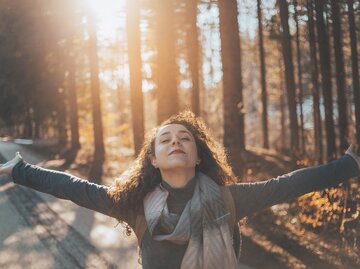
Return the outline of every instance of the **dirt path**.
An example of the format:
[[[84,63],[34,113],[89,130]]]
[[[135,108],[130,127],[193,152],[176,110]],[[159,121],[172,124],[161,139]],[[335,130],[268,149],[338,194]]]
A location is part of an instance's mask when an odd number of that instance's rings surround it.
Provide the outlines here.
[[[115,266],[106,260],[94,246],[73,228],[63,221],[34,191],[18,186],[7,187],[5,191],[9,201],[16,210],[13,214],[19,214],[26,225],[39,240],[42,246],[50,256],[56,264],[56,268],[115,268]],[[2,178],[2,184],[6,184],[6,180]]]
[[[44,269],[81,268],[141,268],[137,261],[137,251],[135,238],[126,238],[121,227],[113,228],[117,224],[105,216],[77,206],[70,202],[58,199],[52,197],[12,183],[9,178],[0,177],[0,268],[40,268]],[[5,161],[4,154],[8,160],[13,156],[16,151],[20,151],[27,162],[36,164],[48,157],[41,154],[32,152],[29,148],[10,143],[0,142],[0,163]]]

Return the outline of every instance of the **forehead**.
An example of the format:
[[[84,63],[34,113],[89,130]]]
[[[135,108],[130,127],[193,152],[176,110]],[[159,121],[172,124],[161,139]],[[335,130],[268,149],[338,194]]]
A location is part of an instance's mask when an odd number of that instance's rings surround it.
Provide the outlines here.
[[[180,124],[170,124],[162,126],[161,126],[158,131],[156,135],[156,137],[160,137],[161,135],[175,133],[187,133],[191,135],[192,135],[191,133],[184,125]]]

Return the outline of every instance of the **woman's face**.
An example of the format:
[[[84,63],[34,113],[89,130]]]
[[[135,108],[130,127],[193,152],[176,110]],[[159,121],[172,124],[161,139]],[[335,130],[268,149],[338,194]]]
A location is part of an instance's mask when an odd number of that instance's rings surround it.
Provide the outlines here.
[[[161,127],[158,131],[155,138],[155,153],[151,159],[153,165],[161,170],[179,169],[194,169],[199,160],[197,151],[197,147],[193,136],[189,130],[184,126],[180,124],[169,124]]]

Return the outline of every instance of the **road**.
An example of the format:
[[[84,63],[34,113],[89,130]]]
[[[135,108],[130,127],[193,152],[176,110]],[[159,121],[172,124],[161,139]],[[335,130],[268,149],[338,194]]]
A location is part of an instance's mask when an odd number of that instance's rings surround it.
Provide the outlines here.
[[[0,176],[0,268],[14,269],[23,268],[61,269],[66,268],[72,269],[77,268],[142,268],[137,262],[138,256],[136,238],[132,237],[128,238],[124,233],[123,229],[115,220],[101,214],[79,207],[68,201],[58,199],[15,184],[8,178]],[[20,151],[26,161],[33,164],[38,164],[47,159],[45,156],[26,147],[10,142],[0,142],[0,163],[13,158],[15,151]]]

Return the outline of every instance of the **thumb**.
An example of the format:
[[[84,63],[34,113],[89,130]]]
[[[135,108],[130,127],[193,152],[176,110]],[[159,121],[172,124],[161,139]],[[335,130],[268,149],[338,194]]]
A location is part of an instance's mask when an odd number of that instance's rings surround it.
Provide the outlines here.
[[[23,159],[20,153],[18,152],[16,152],[15,157],[16,160],[22,160]]]

